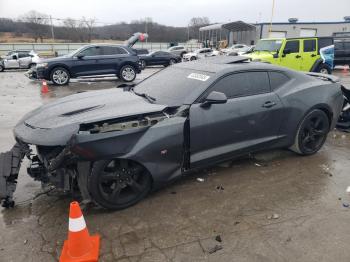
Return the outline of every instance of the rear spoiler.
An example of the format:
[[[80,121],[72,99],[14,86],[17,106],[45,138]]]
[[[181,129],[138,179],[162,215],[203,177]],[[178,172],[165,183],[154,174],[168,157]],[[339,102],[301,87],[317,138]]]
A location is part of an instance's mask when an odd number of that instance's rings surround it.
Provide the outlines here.
[[[332,75],[324,74],[313,72],[305,72],[307,75],[319,78],[323,80],[325,80],[330,81],[334,83],[340,82],[340,81],[339,77],[334,76]]]

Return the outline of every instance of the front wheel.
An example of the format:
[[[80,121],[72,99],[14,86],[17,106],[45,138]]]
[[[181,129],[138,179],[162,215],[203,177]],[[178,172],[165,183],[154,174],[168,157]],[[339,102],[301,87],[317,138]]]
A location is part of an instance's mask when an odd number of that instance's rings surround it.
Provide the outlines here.
[[[119,76],[120,79],[125,82],[131,82],[135,80],[136,76],[136,72],[134,67],[130,65],[125,65],[120,69]]]
[[[190,61],[193,61],[197,59],[195,56],[192,56],[190,59]]]
[[[331,69],[328,65],[324,64],[320,64],[317,69],[316,71],[319,73],[326,74],[332,74],[332,70]]]
[[[96,162],[95,161],[89,181],[89,190],[92,197],[98,204],[105,208],[109,209],[118,210],[126,208],[135,204],[145,197],[150,192],[152,183],[152,179],[150,174],[144,167],[137,163],[132,161],[121,159],[112,159],[110,160],[103,160]]]
[[[50,76],[50,80],[54,83],[52,84],[59,85],[66,85],[68,84],[70,79],[70,75],[67,69],[66,69],[62,67],[57,67],[52,70]]]
[[[328,117],[326,113],[319,109],[315,109],[308,113],[304,118],[300,124],[295,138],[294,145],[290,149],[295,152],[301,155],[310,155],[316,153],[323,145],[327,137],[329,130],[329,121]]]
[[[144,70],[146,67],[146,61],[144,60],[140,60],[141,69]]]

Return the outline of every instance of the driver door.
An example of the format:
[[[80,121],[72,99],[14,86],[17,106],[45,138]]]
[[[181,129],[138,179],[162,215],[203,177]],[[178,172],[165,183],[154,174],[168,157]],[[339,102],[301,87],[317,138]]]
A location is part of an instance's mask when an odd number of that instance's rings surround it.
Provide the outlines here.
[[[300,44],[300,40],[287,40],[280,59],[280,65],[291,69],[297,70],[301,70],[302,60],[301,48]]]
[[[4,61],[5,64],[5,68],[19,68],[19,62],[18,55],[19,54],[16,53],[12,54],[10,58]]]
[[[204,106],[200,103],[193,104],[190,109],[190,134],[191,168],[201,167],[214,162],[220,161],[264,147],[264,148],[278,138],[282,117],[280,112],[282,105],[277,95],[271,91],[267,72],[242,72],[228,75],[220,79],[205,93],[204,98],[213,91],[225,93],[229,100],[224,104],[212,104],[208,106]]]

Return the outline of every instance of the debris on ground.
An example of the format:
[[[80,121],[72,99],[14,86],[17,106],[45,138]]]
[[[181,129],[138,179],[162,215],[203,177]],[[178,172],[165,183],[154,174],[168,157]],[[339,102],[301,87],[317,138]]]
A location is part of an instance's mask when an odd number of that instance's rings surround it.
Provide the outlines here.
[[[347,193],[350,193],[350,186],[348,186],[346,190]]]
[[[177,194],[177,192],[176,191],[172,191],[169,193],[173,194]]]
[[[217,235],[215,238],[216,241],[218,242],[222,242],[222,239],[220,235]]]
[[[266,217],[269,219],[279,219],[280,217],[280,215],[276,213],[273,214]]]
[[[231,167],[232,163],[231,161],[227,161],[229,162],[224,162],[217,165],[218,167],[227,168]]]
[[[347,203],[343,203],[343,207],[348,208],[350,205]]]
[[[240,221],[236,221],[235,220],[234,225],[236,225],[240,224]]]
[[[197,178],[197,181],[200,182],[204,182],[204,179],[202,178]]]
[[[25,239],[23,243],[26,245],[28,242],[27,238],[26,241]]]
[[[215,188],[218,190],[224,190],[224,187],[221,185],[220,185]]]
[[[258,163],[253,164],[258,167],[261,167],[262,165]]]
[[[216,245],[207,252],[210,254],[214,253],[222,249],[224,248],[220,245]]]

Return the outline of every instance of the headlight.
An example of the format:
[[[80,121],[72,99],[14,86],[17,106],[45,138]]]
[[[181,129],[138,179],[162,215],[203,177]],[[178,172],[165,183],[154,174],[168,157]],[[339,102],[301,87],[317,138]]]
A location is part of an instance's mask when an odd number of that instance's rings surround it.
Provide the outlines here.
[[[48,67],[48,63],[40,63],[35,66],[38,68],[47,68]]]

